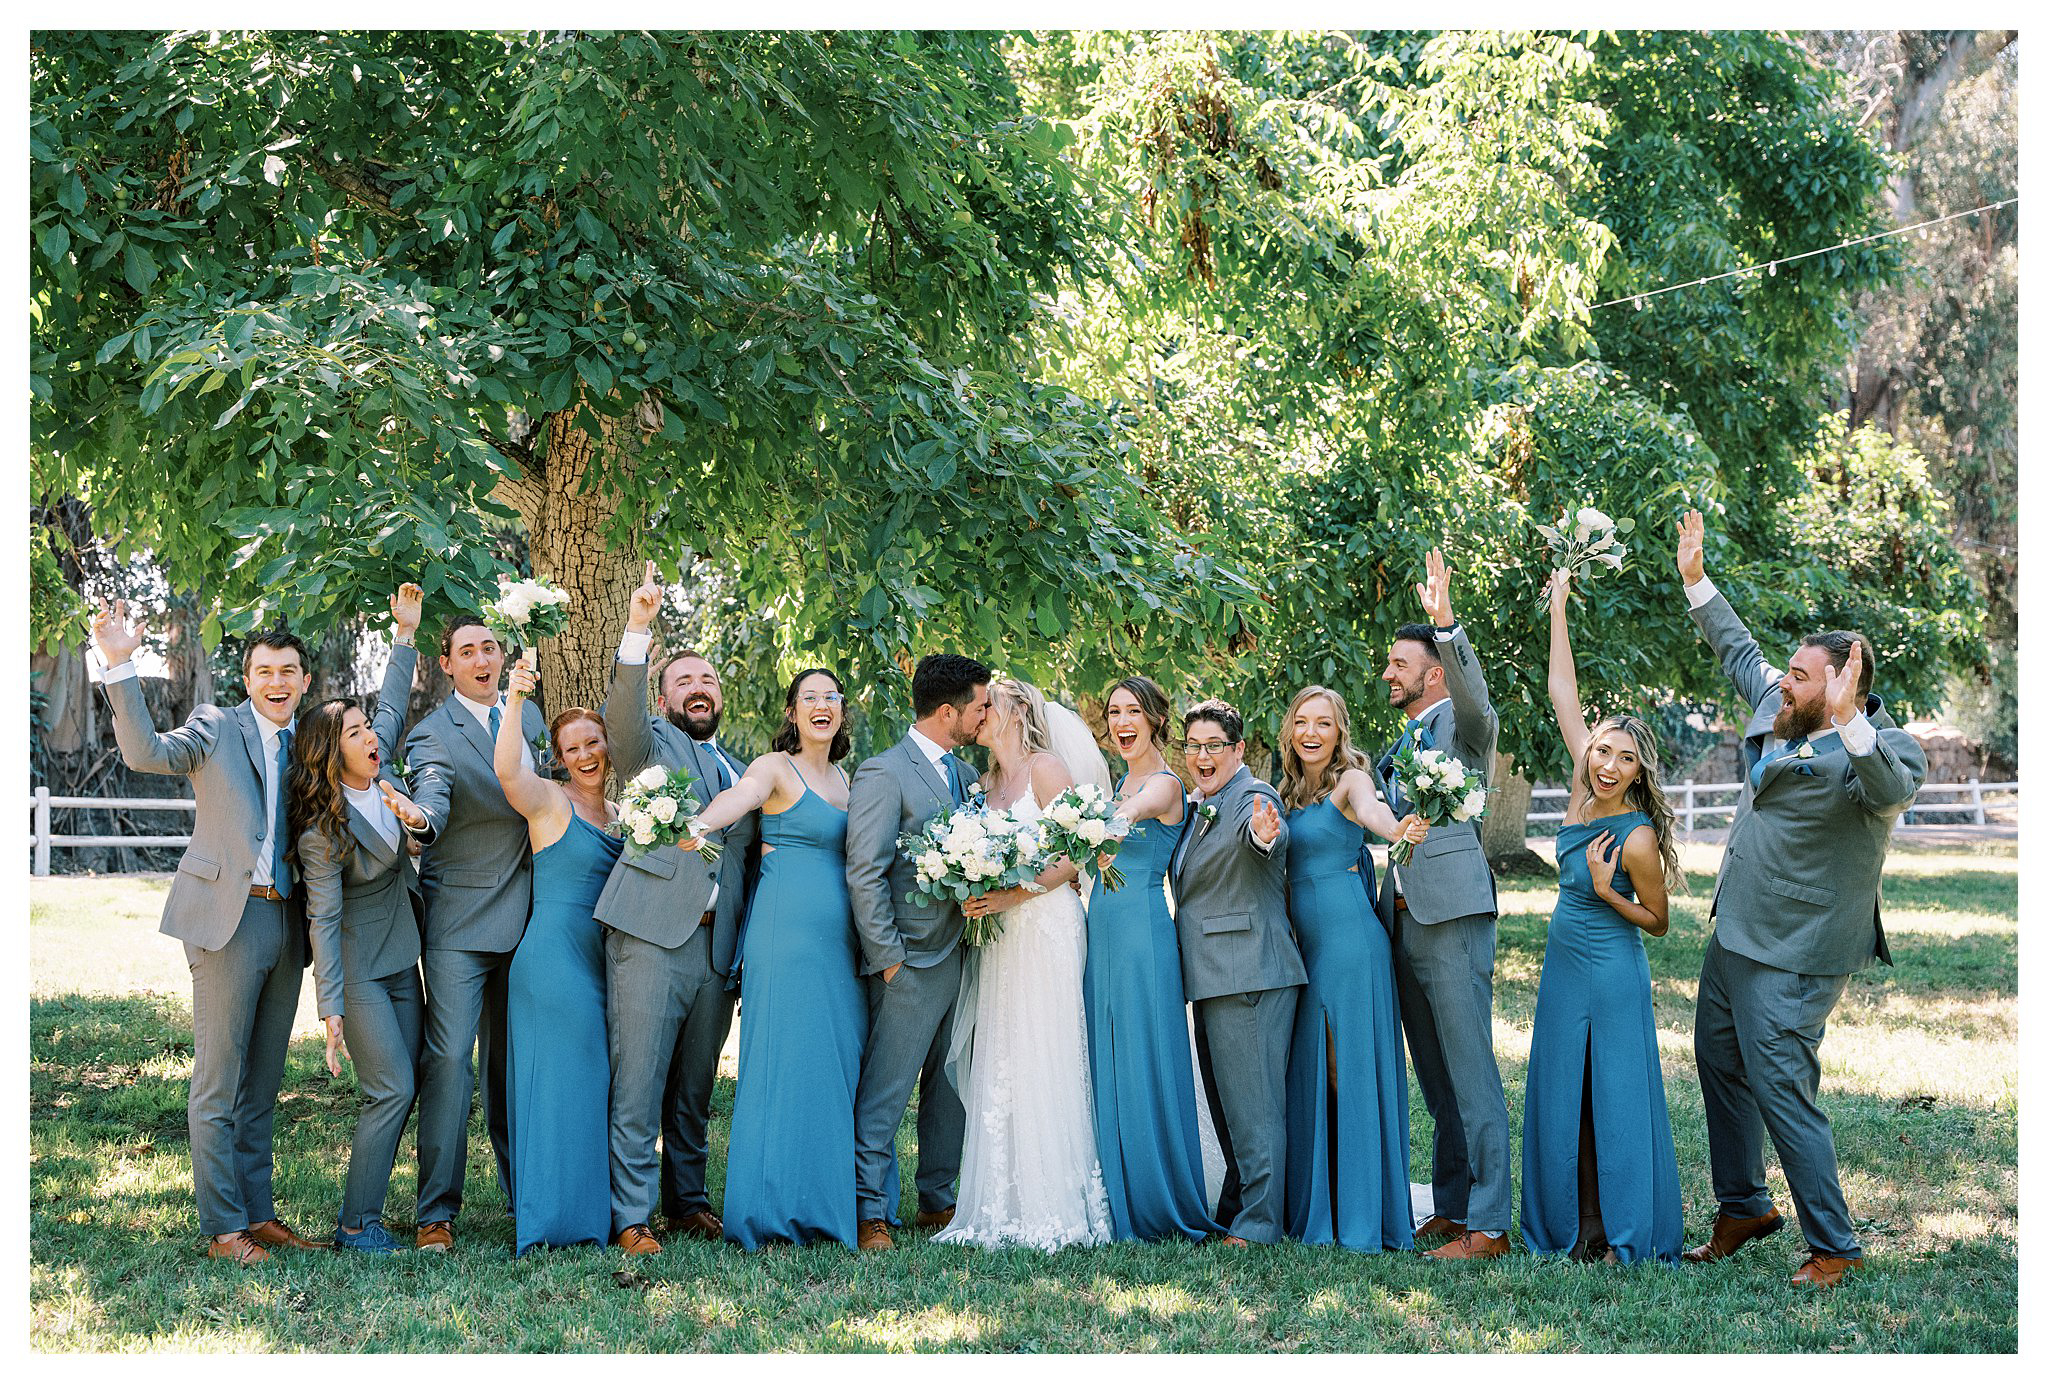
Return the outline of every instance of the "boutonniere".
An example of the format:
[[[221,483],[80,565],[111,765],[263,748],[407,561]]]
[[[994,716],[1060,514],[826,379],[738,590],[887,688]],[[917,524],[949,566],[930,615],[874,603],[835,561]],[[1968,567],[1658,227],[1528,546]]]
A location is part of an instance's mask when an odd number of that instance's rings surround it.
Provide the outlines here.
[[[547,758],[549,751],[549,742],[546,734],[536,734],[529,742],[530,749],[536,761],[541,762]]]
[[[1809,744],[1802,744],[1796,752],[1795,758],[1802,760],[1808,760],[1814,757],[1813,747]]]
[[[1218,815],[1217,809],[1213,803],[1204,803],[1197,811],[1197,817],[1205,830],[1214,823]]]

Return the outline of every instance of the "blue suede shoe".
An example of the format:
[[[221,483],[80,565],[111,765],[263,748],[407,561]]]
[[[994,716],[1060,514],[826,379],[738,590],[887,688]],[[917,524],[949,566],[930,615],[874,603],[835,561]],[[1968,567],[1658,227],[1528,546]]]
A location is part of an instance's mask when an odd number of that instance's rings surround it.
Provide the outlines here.
[[[395,1253],[400,1247],[379,1221],[368,1221],[359,1232],[349,1233],[337,1224],[332,1243],[336,1250],[354,1251],[364,1253],[386,1255]]]

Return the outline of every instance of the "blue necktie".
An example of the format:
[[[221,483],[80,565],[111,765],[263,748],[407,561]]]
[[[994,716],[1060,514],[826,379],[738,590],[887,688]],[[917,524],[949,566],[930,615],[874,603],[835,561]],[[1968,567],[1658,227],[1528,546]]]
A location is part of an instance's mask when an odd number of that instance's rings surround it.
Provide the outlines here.
[[[491,739],[494,746],[500,732],[502,721],[501,709],[494,705],[489,712],[488,725]]]
[[[941,759],[945,772],[954,805],[959,806],[963,801],[963,793],[954,758],[949,754],[942,754]]]
[[[723,792],[732,785],[729,775],[730,767],[727,763],[723,754],[717,747],[709,742],[705,742],[705,746],[712,758],[715,776],[718,782],[718,791]]]
[[[1767,765],[1783,757],[1796,754],[1807,742],[1807,738],[1801,735],[1778,749],[1769,751],[1763,754],[1751,771],[1750,778],[1753,791],[1760,787],[1764,771]]]
[[[292,727],[285,727],[279,732],[275,754],[275,795],[272,814],[272,884],[278,893],[288,897],[291,892],[290,868],[286,859],[288,833],[287,814],[289,755],[293,732]]]

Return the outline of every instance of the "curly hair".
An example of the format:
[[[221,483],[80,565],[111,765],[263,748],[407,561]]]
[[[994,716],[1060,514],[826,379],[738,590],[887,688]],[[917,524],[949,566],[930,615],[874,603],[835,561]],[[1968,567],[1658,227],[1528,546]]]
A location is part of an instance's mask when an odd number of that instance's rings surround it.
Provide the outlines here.
[[[320,831],[333,842],[338,860],[345,865],[353,853],[354,837],[347,823],[347,803],[342,780],[342,731],[348,710],[362,711],[362,702],[352,696],[326,699],[299,718],[291,749],[287,793],[287,859],[297,864],[299,834],[309,829]]]
[[[1642,719],[1625,712],[1604,717],[1589,729],[1585,750],[1578,758],[1573,770],[1570,805],[1573,810],[1591,799],[1591,786],[1587,763],[1593,745],[1605,731],[1617,730],[1627,734],[1635,741],[1640,770],[1624,794],[1626,802],[1649,817],[1657,839],[1666,889],[1677,893],[1686,889],[1685,875],[1678,859],[1675,815],[1661,784],[1661,763],[1656,734]]]
[[[1297,693],[1290,703],[1283,721],[1281,802],[1287,810],[1295,810],[1324,800],[1331,794],[1343,773],[1350,769],[1366,767],[1369,758],[1352,744],[1348,706],[1340,693],[1320,685],[1310,685]],[[1295,747],[1292,727],[1295,717],[1307,702],[1319,696],[1331,702],[1336,730],[1336,742],[1329,761],[1311,776]]]

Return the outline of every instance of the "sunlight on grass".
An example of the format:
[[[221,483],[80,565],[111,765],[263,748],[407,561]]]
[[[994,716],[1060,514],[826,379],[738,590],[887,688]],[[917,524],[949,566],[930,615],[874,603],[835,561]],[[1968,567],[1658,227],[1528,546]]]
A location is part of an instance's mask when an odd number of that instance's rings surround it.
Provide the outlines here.
[[[899,1350],[952,1346],[972,1348],[991,1330],[993,1323],[984,1315],[941,1305],[918,1312],[885,1310],[867,1317],[854,1319],[835,1324],[853,1338],[882,1349]]]

